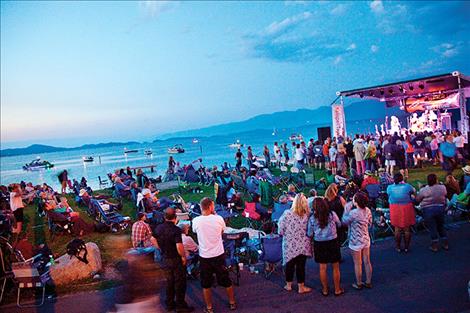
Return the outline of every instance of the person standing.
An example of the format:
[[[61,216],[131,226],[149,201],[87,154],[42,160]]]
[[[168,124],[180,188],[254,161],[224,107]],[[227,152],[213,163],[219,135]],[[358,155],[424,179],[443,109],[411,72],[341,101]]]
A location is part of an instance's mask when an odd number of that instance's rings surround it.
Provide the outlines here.
[[[269,149],[265,144],[263,151],[263,155],[265,159],[265,167],[268,168],[269,168],[270,164],[270,153]]]
[[[286,142],[282,145],[283,149],[283,153],[285,160],[285,164],[287,165],[289,161],[289,149]]]
[[[449,250],[447,235],[444,225],[445,217],[445,210],[447,202],[447,191],[445,186],[438,183],[437,177],[434,173],[427,176],[427,186],[421,188],[416,197],[416,201],[420,203],[420,207],[423,213],[424,221],[430,232],[431,238],[431,243],[430,250],[434,252],[438,252],[439,242],[439,238],[441,238],[443,250]]]
[[[16,241],[22,231],[22,227],[24,219],[24,204],[22,198],[22,192],[20,184],[16,184],[12,186],[14,187],[10,193],[10,208],[15,218],[16,226],[13,230],[13,233],[17,235]]]
[[[166,299],[165,303],[168,311],[172,311],[176,309],[176,312],[190,312],[194,311],[194,308],[188,305],[185,300],[186,288],[186,256],[184,247],[182,241],[182,232],[180,228],[176,226],[176,210],[172,208],[167,208],[165,211],[165,222],[157,226],[155,233],[158,245],[161,250],[163,258],[163,266],[165,273],[167,286],[166,287]]]
[[[391,175],[393,175],[394,171],[394,167],[396,164],[396,160],[397,150],[396,143],[390,140],[384,145],[384,149],[385,161],[386,171]]]
[[[235,155],[236,163],[236,167],[237,171],[241,171],[240,170],[242,164],[242,161],[244,156],[240,149],[238,149]]]
[[[353,148],[354,156],[356,163],[356,170],[358,175],[362,175],[365,171],[365,163],[364,158],[366,151],[365,147],[363,143],[363,139],[362,138],[358,138],[357,140],[356,138]]]
[[[251,170],[252,165],[254,157],[253,154],[251,146],[248,146],[247,149],[247,159],[248,169]]]
[[[193,219],[193,232],[197,234],[199,246],[199,253],[201,285],[203,289],[203,295],[206,306],[204,313],[213,313],[212,298],[211,290],[213,283],[213,276],[215,275],[217,280],[217,284],[225,288],[229,301],[229,310],[236,310],[236,304],[233,286],[227,269],[225,265],[225,256],[222,235],[226,227],[223,218],[215,213],[214,201],[210,198],[206,197],[200,201],[201,213],[203,214]]]
[[[66,193],[66,189],[68,180],[68,174],[67,170],[63,170],[58,176],[58,179],[61,186],[61,193],[64,194]]]
[[[350,227],[349,238],[349,246],[353,257],[356,282],[351,286],[357,290],[359,290],[365,287],[369,289],[372,288],[371,280],[372,276],[372,266],[370,260],[370,243],[369,228],[372,224],[372,215],[370,210],[367,206],[368,202],[368,198],[366,194],[362,192],[357,192],[353,198],[353,203],[346,206],[344,216],[343,214],[342,222]],[[366,282],[362,283],[362,264],[363,262],[366,276]]]
[[[446,172],[447,170],[447,174],[452,174],[453,171],[456,167],[456,160],[455,160],[457,149],[455,144],[453,141],[453,137],[452,135],[448,135],[444,138],[446,139],[441,143],[439,147],[440,151],[440,157],[442,165],[442,167]]]
[[[292,291],[292,285],[295,271],[298,285],[298,293],[301,294],[311,292],[311,288],[305,286],[305,267],[307,258],[312,256],[311,242],[307,234],[307,230],[309,215],[308,203],[306,198],[302,193],[295,196],[291,209],[285,211],[279,220],[279,233],[282,237],[282,262],[285,266],[286,284],[284,289],[288,291]]]
[[[332,264],[333,269],[334,293],[336,297],[344,293],[344,289],[341,288],[340,281],[340,274],[339,263],[341,259],[340,244],[338,241],[337,232],[337,228],[341,227],[341,222],[335,212],[330,210],[328,203],[323,197],[314,197],[312,205],[314,214],[310,217],[307,231],[307,235],[313,238],[313,242],[315,262],[319,263],[320,279],[322,286],[322,296],[328,296],[329,292],[328,284],[327,267],[328,264]]]
[[[466,164],[466,155],[464,147],[465,142],[465,138],[462,135],[460,131],[458,131],[456,132],[456,136],[453,140],[457,150],[457,157],[459,160],[462,166],[465,166]]]
[[[394,227],[394,233],[396,245],[396,251],[400,253],[402,251],[401,247],[402,233],[404,237],[404,244],[405,246],[403,251],[406,253],[408,252],[411,240],[411,226],[415,224],[415,213],[412,196],[415,194],[415,189],[410,184],[403,182],[403,174],[399,173],[394,176],[394,184],[388,186],[386,191],[389,197],[390,213],[390,219],[391,223]]]

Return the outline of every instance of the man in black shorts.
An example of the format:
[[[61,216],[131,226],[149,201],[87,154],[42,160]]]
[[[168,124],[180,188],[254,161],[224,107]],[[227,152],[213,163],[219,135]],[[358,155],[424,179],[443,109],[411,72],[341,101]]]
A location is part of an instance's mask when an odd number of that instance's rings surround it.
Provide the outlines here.
[[[190,312],[195,311],[193,307],[187,305],[185,301],[186,285],[186,260],[184,248],[182,241],[182,233],[180,228],[176,226],[176,211],[172,208],[167,208],[165,211],[165,222],[157,226],[155,233],[158,245],[161,250],[163,258],[163,264],[165,272],[167,284],[166,293],[166,305],[168,311],[185,312]]]
[[[193,219],[193,231],[197,234],[199,246],[199,252],[201,284],[203,289],[203,294],[206,305],[205,313],[213,313],[211,289],[213,282],[213,276],[215,275],[219,286],[225,287],[229,301],[229,310],[236,310],[236,305],[233,288],[228,271],[225,266],[225,256],[222,238],[222,235],[225,228],[225,223],[222,217],[215,214],[214,205],[214,201],[207,197],[201,200],[200,204],[202,215]]]

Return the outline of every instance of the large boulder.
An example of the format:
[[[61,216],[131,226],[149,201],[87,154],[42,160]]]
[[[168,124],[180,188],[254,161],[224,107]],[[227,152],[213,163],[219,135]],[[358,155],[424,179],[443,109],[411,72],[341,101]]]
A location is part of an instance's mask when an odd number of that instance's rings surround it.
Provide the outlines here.
[[[74,257],[67,254],[63,255],[55,260],[55,264],[51,268],[50,272],[52,279],[56,285],[61,285],[87,278],[93,277],[98,272],[102,271],[102,261],[99,247],[94,243],[90,242],[86,244],[87,254],[88,265]],[[82,251],[81,255],[83,258],[84,251]]]

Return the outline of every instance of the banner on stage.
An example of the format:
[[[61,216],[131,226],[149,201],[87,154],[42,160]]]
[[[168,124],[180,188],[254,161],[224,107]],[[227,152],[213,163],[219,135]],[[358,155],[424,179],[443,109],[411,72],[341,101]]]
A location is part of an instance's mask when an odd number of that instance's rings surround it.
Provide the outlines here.
[[[333,104],[332,106],[332,110],[333,132],[333,136],[346,138],[346,127],[344,110],[344,106],[341,104]]]
[[[423,97],[410,97],[405,100],[405,107],[400,108],[410,113],[413,113],[419,111],[433,110],[448,109],[454,109],[460,107],[459,102],[459,93],[452,93],[454,94],[444,95],[445,94]]]

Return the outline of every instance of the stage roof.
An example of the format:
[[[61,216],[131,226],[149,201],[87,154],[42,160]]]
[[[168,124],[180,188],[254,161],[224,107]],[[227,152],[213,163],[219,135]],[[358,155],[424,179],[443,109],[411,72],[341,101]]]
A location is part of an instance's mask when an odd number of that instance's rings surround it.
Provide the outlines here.
[[[445,74],[409,80],[369,87],[351,90],[337,92],[337,96],[352,97],[376,100],[386,102],[388,106],[393,103],[398,103],[399,100],[410,98],[418,98],[435,95],[443,95],[455,93],[459,90],[459,85],[458,81],[460,77],[460,86],[464,91],[466,97],[470,97],[470,78],[456,71]]]

